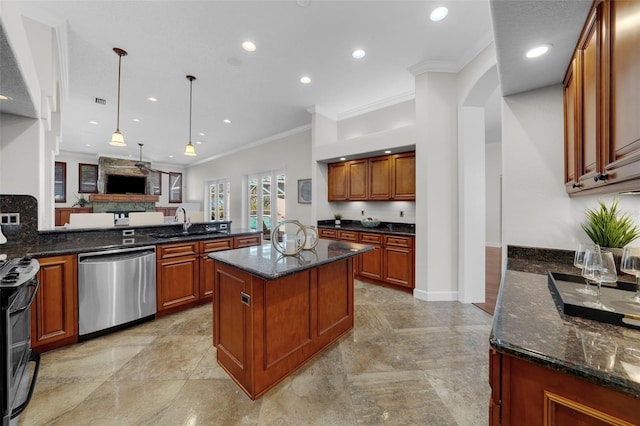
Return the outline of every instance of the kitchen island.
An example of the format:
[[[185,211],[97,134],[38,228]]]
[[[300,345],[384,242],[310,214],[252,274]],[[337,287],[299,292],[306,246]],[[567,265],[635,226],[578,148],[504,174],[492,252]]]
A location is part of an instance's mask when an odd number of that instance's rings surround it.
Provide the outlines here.
[[[548,271],[577,275],[579,271],[572,266],[573,251],[542,249],[509,246],[508,251],[507,268],[498,297],[490,340],[490,374],[491,394],[489,416],[491,425],[550,425],[599,424],[640,425],[640,330],[595,321],[566,315],[558,310],[548,283]]]
[[[372,250],[371,246],[337,241],[320,240],[314,250],[303,251],[298,256],[283,256],[269,243],[259,246],[208,254],[214,263],[213,338],[218,363],[253,401],[262,395],[332,343],[354,327],[353,275],[353,256]]]

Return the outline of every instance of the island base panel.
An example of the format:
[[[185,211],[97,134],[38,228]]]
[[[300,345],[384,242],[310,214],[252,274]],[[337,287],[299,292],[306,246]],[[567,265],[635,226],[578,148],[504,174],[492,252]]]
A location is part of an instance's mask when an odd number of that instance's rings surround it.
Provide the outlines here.
[[[353,259],[348,258],[273,280],[266,280],[234,267],[219,262],[215,264],[215,284],[213,317],[214,327],[214,344],[217,349],[217,361],[251,399],[256,399],[353,328]]]

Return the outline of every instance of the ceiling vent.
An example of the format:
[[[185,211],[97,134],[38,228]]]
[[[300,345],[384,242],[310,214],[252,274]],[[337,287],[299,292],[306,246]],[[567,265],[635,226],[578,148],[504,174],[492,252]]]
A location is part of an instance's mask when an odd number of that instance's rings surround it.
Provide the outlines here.
[[[101,105],[106,105],[106,100],[101,98],[97,98],[96,96],[95,101],[95,103]]]

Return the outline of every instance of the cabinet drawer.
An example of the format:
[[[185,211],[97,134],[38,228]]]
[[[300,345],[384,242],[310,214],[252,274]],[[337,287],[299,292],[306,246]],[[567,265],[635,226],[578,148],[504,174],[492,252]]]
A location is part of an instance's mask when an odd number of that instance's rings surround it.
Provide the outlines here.
[[[337,237],[337,230],[319,228],[318,233],[319,231],[319,236],[320,238],[331,239],[336,239]]]
[[[357,242],[358,240],[358,233],[354,231],[338,231],[338,239],[344,241],[350,241]]]
[[[382,245],[383,241],[383,236],[380,234],[376,234],[360,233],[359,243]]]
[[[157,245],[157,259],[163,259],[176,257],[181,256],[198,254],[198,246],[199,242],[192,242],[190,243],[181,243],[162,245]]]
[[[206,253],[225,250],[233,249],[233,238],[224,238],[222,239],[218,239],[205,241],[201,242],[201,246],[200,253]]]
[[[413,238],[409,237],[387,236],[385,236],[385,240],[384,244],[388,246],[401,247],[411,248],[413,245]]]
[[[261,244],[261,236],[259,233],[258,235],[254,235],[241,237],[236,237],[234,241],[234,248],[240,248],[259,245]]]

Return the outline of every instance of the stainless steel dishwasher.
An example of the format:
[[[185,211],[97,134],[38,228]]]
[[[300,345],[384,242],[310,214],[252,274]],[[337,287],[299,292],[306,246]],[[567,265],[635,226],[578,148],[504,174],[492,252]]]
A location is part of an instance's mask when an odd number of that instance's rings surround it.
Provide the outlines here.
[[[156,313],[156,266],[154,245],[142,247],[78,254],[78,261],[79,336],[90,337],[98,332],[152,316]]]

